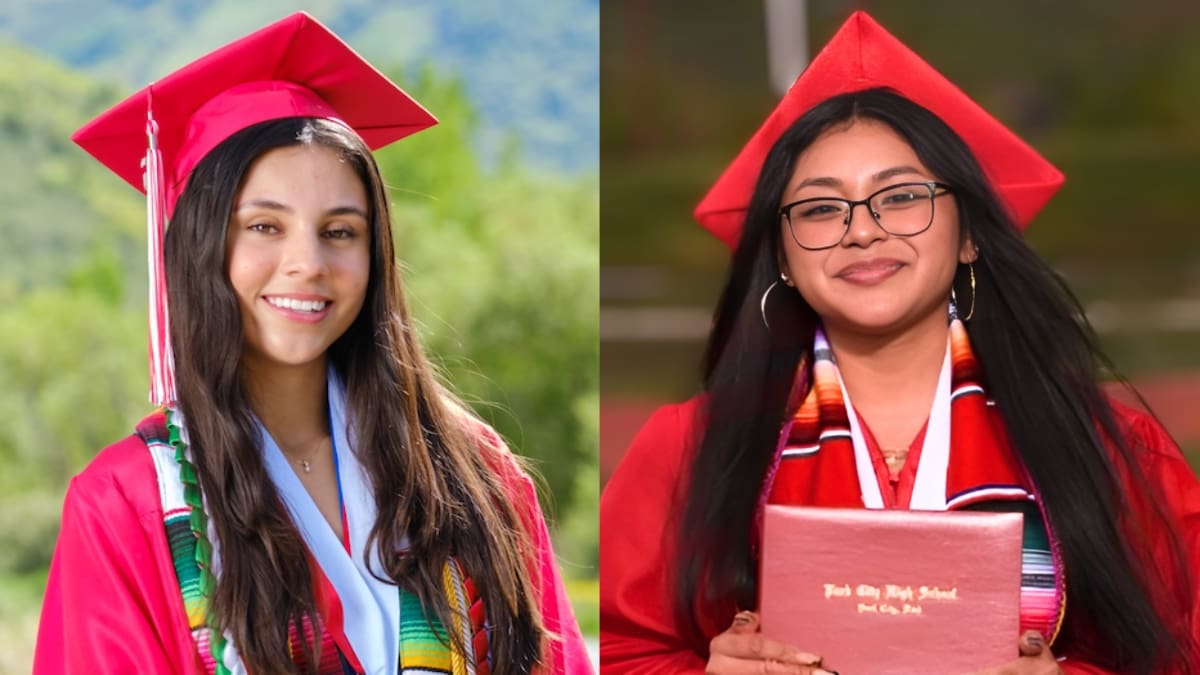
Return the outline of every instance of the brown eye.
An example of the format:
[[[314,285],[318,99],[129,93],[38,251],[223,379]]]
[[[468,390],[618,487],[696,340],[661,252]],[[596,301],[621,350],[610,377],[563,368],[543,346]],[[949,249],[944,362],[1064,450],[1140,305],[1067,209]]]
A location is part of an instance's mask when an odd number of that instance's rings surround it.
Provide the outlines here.
[[[351,228],[337,228],[328,230],[324,233],[325,238],[347,240],[355,238],[358,234]]]
[[[818,218],[824,216],[832,216],[838,214],[841,210],[836,206],[825,204],[827,205],[815,205],[808,208],[801,209],[799,215],[803,218]]]

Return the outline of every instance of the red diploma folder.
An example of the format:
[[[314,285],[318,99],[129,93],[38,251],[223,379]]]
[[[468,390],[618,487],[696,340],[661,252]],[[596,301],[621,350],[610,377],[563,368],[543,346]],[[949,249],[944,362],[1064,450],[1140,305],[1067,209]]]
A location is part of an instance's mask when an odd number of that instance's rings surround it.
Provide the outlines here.
[[[1006,663],[1018,656],[1020,576],[1023,517],[1020,513],[940,512],[766,506],[760,582],[760,607],[763,633],[767,637],[822,656],[825,669],[848,675],[960,675]]]

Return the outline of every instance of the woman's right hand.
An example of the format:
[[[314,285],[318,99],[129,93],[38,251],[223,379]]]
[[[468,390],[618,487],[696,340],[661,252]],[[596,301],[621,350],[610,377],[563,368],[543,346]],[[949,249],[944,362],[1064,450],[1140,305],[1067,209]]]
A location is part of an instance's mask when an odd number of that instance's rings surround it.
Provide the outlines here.
[[[710,644],[710,656],[706,669],[706,675],[761,675],[765,674],[796,675],[837,675],[821,668],[821,657],[766,638],[760,633],[759,617],[755,612],[743,611],[736,615],[730,628],[713,639]]]

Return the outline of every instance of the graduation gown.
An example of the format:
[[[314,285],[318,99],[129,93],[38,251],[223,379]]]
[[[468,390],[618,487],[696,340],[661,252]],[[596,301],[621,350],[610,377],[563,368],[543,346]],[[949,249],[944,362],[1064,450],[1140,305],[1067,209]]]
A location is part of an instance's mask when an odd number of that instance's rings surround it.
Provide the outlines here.
[[[661,408],[645,423],[601,495],[601,658],[605,674],[638,673],[703,674],[708,655],[708,642],[730,625],[734,613],[728,608],[706,606],[700,620],[705,634],[703,643],[688,642],[673,620],[673,578],[669,570],[678,525],[674,508],[686,476],[686,462],[697,441],[697,416],[702,414],[702,398]],[[1118,420],[1139,452],[1145,477],[1160,488],[1166,500],[1165,509],[1180,540],[1188,569],[1200,570],[1200,485],[1177,446],[1151,416],[1115,404]],[[947,479],[948,496],[970,493],[975,486],[982,490],[989,484],[990,467],[1005,475],[1011,475],[1012,457],[963,458],[951,453]],[[853,466],[832,476],[826,465],[813,472],[823,479],[812,484],[805,500],[812,505],[862,505]],[[1079,658],[1079,647],[1091,637],[1071,619],[1068,589],[1066,633],[1054,649],[1068,675],[1102,675],[1108,672]],[[1200,598],[1177,583],[1174,590],[1193,594],[1185,600],[1191,609],[1187,626],[1200,640]],[[1153,559],[1168,561],[1168,539],[1155,538]],[[800,648],[820,654],[820,645],[795,645]],[[992,423],[1002,427],[997,411]],[[1014,658],[1018,636],[1013,634]]]
[[[154,461],[143,439],[133,435],[103,450],[69,485],[63,509],[62,525],[47,583],[34,662],[34,675],[154,673],[158,675],[200,675],[203,671],[182,598],[167,539]],[[492,463],[529,532],[536,551],[536,569],[530,569],[545,627],[552,634],[540,673],[592,673],[592,667],[560,575],[532,482],[517,466],[496,434],[482,424],[473,430],[483,452],[494,453],[498,460]]]

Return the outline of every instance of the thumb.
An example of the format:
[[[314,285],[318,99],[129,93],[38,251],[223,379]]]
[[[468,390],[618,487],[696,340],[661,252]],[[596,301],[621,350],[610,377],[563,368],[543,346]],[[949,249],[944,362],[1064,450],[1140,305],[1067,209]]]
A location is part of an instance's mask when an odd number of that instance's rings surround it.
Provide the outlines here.
[[[1053,658],[1042,634],[1034,629],[1021,634],[1019,641],[1019,651],[1021,656],[1028,657],[1046,656],[1052,659]]]
[[[734,618],[729,632],[736,634],[753,634],[759,631],[760,625],[760,621],[758,616],[755,612],[749,611],[741,611],[736,614]]]

